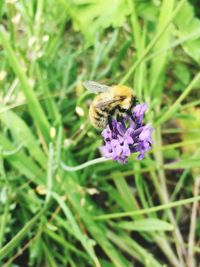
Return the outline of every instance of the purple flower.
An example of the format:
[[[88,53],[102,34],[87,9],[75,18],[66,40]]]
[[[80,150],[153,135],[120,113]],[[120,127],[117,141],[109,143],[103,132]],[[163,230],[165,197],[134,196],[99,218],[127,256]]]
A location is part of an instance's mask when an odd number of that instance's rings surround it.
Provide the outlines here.
[[[147,104],[143,103],[134,107],[132,114],[133,119],[127,115],[122,121],[118,121],[115,119],[112,120],[112,128],[108,124],[102,133],[105,145],[99,148],[104,157],[113,159],[121,163],[127,163],[127,160],[131,153],[139,152],[138,157],[138,161],[142,159],[147,151],[151,149],[152,142],[151,135],[153,128],[151,128],[149,124],[143,126],[143,122],[144,114],[147,109]]]
[[[136,118],[136,120],[137,124],[142,125],[142,121],[143,121],[144,114],[146,111],[148,107],[146,103],[142,103],[144,104],[140,104],[136,106],[135,107],[133,113]]]

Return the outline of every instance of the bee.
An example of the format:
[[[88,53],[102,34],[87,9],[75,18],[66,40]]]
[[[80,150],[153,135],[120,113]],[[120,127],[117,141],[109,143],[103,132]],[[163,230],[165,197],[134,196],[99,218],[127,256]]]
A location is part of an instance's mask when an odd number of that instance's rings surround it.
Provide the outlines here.
[[[92,81],[84,81],[83,84],[86,89],[93,93],[99,93],[94,99],[90,106],[89,113],[90,120],[93,126],[98,129],[104,129],[108,123],[112,130],[112,118],[115,117],[119,120],[123,118],[126,113],[134,120],[131,110],[136,105],[137,101],[136,97],[131,89],[123,85],[119,85],[109,86],[105,85]]]

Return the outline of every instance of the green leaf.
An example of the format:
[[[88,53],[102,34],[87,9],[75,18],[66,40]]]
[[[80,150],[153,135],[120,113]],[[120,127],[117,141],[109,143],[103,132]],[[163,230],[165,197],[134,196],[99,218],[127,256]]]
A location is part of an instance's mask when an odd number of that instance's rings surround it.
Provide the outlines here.
[[[159,6],[156,6],[154,2],[153,4],[153,1],[135,1],[136,3],[136,11],[138,15],[139,16],[143,18],[148,21],[155,22],[153,21],[157,20],[159,10]]]
[[[44,184],[45,182],[46,175],[43,171],[29,156],[25,154],[25,152],[21,149],[20,151],[16,151],[16,153],[12,153],[7,155],[8,156],[4,155],[6,159],[11,165],[13,168],[19,171],[21,175],[25,175],[27,179],[33,180],[35,183],[40,184]],[[13,151],[15,148],[14,144],[12,144],[8,138],[1,133],[0,134],[0,147],[2,147],[3,151]]]
[[[85,36],[87,41],[90,43],[94,42],[97,33],[101,32],[102,30],[107,28],[111,26],[114,27],[119,27],[125,22],[126,18],[130,13],[130,11],[127,0],[113,0],[111,4],[108,0],[81,1],[73,0],[70,5],[62,0],[58,0],[66,7],[66,11],[69,13],[73,20],[74,26],[77,31],[81,31]]]
[[[168,54],[167,50],[166,52],[159,56],[160,57],[155,57],[152,61],[150,76],[150,89],[152,93],[153,93],[156,97],[158,93],[160,93],[163,88],[163,84],[164,80],[162,76],[165,68]],[[174,1],[172,0],[164,0],[162,4],[162,8],[161,9],[160,14],[157,25],[157,32],[160,32],[161,30],[170,18],[172,16],[174,5]],[[154,52],[158,51],[168,46],[170,41],[171,31],[171,27],[168,27],[157,42],[154,47]]]
[[[180,80],[182,86],[186,86],[189,82],[191,79],[191,74],[188,70],[188,69],[185,65],[178,63],[176,65],[175,63],[174,70],[174,74],[176,77],[176,78]],[[184,89],[183,87],[182,90]]]
[[[176,170],[177,169],[184,169],[196,167],[199,167],[200,159],[199,157],[193,159],[192,157],[185,160],[182,160],[174,163],[168,164],[165,165],[165,169],[172,169],[170,170],[174,169]]]
[[[50,135],[49,136],[50,130],[50,126],[46,116],[36,96],[35,92],[30,84],[29,79],[22,67],[20,63],[20,59],[17,56],[12,46],[10,41],[7,37],[4,28],[0,27],[0,42],[4,49],[7,55],[8,60],[13,70],[20,81],[21,85],[21,89],[23,93],[26,98],[32,118],[34,119],[34,122],[42,134],[46,141],[49,141]]]
[[[19,247],[19,244],[23,238],[29,234],[31,229],[38,224],[35,223],[43,216],[43,215],[46,210],[46,206],[42,208],[30,221],[25,223],[25,225],[5,246],[0,249],[0,259],[2,259],[6,257],[8,253],[14,249],[14,248]]]
[[[175,23],[178,28],[178,33],[179,37],[184,37],[189,34],[193,32],[199,31],[200,27],[200,20],[195,17],[194,10],[192,6],[187,2],[186,2],[181,9],[175,20]],[[197,38],[199,39],[189,41],[183,44],[182,46],[186,53],[193,58],[196,62],[200,63],[200,48],[199,50],[200,44],[200,38]]]
[[[39,144],[36,139],[36,138],[31,131],[31,130],[25,122],[25,121],[21,119],[18,115],[11,111],[7,111],[2,114],[0,114],[0,118],[4,125],[9,128],[12,134],[12,136],[16,143],[21,143],[25,146],[26,146],[29,151],[30,155],[42,166],[45,168],[46,166],[46,159],[45,155],[41,149],[40,150]]]
[[[66,204],[60,196],[55,193],[52,194],[53,197],[58,203],[63,211],[69,222],[74,233],[76,237],[81,243],[82,245],[88,253],[88,254],[94,262],[94,263],[98,263],[98,260],[96,256],[93,248],[93,244],[91,240],[82,232],[78,224],[77,223],[75,218],[69,207]]]
[[[133,221],[135,222],[122,222],[118,224],[117,225],[121,228],[132,231],[172,231],[173,229],[173,225],[167,222],[158,219],[148,218],[150,219],[146,218],[148,219]]]

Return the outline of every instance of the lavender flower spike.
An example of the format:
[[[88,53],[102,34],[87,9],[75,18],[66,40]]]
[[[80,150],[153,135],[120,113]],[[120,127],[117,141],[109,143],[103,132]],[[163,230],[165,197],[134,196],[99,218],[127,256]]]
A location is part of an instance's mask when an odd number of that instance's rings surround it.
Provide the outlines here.
[[[118,121],[115,119],[112,120],[112,128],[111,130],[108,124],[104,130],[103,130],[102,134],[104,141],[104,146],[100,147],[101,152],[104,157],[113,159],[121,163],[127,163],[127,160],[131,153],[139,152],[137,159],[142,160],[146,152],[151,149],[152,142],[151,135],[153,128],[151,128],[149,124],[143,126],[143,121],[144,115],[147,109],[147,104],[143,103],[138,105],[134,108],[132,113],[132,117],[134,117],[134,122],[130,116],[126,116],[123,121]]]

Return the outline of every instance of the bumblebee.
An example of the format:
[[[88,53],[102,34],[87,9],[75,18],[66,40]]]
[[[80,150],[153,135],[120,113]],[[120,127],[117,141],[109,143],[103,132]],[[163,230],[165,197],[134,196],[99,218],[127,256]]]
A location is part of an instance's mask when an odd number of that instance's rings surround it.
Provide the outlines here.
[[[119,120],[126,114],[132,117],[132,111],[131,113],[132,108],[137,104],[137,100],[132,90],[126,86],[120,85],[109,86],[105,85],[92,81],[84,81],[83,84],[86,89],[93,93],[99,93],[94,99],[90,106],[89,113],[90,120],[93,126],[98,129],[104,129],[108,123],[111,129],[112,127],[112,118],[115,117]]]

